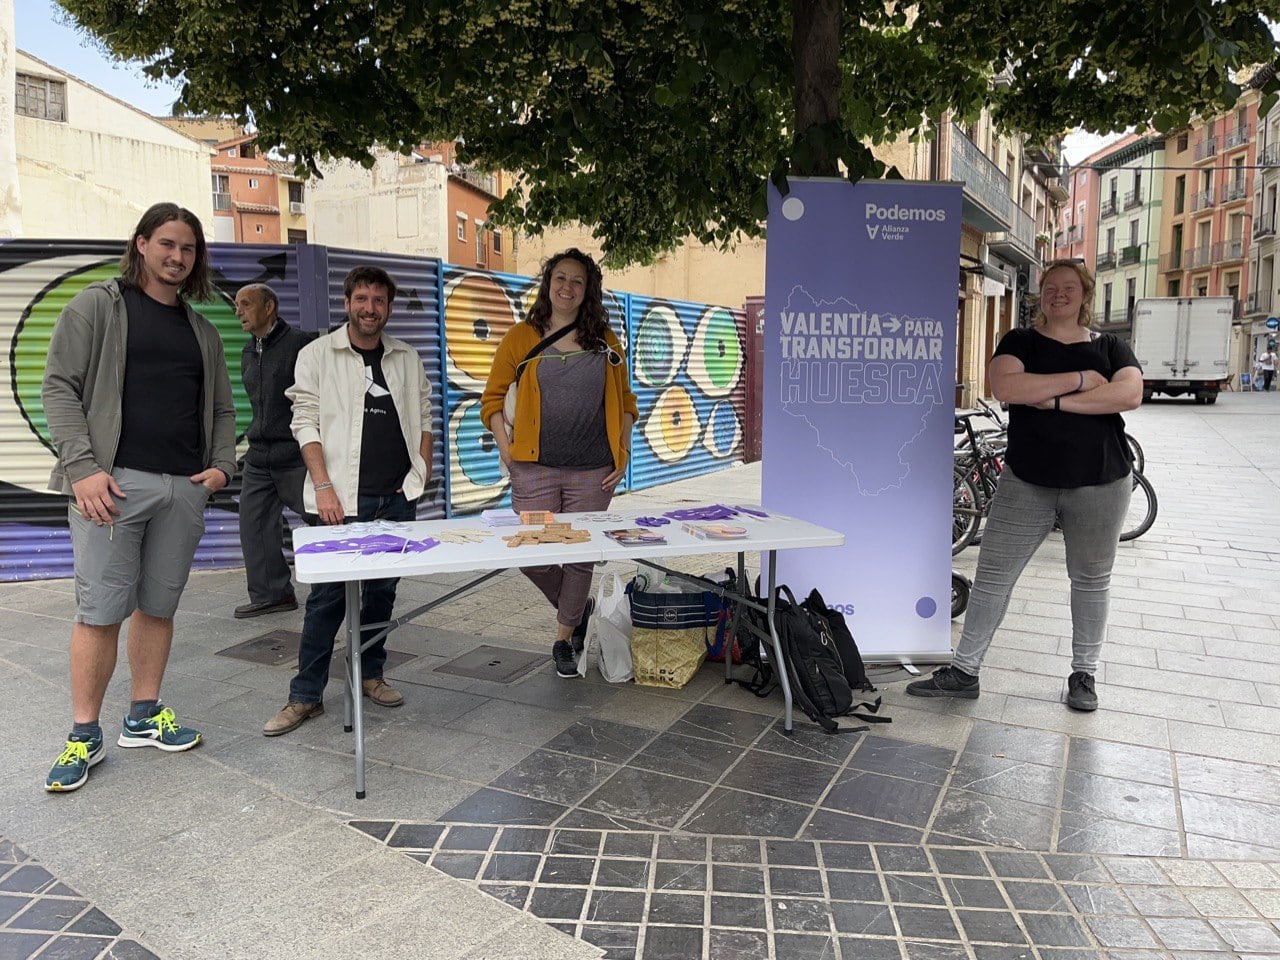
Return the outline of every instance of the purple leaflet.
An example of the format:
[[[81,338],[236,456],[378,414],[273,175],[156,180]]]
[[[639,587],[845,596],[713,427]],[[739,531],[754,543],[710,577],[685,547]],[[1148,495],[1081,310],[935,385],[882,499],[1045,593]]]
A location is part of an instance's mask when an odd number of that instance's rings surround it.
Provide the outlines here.
[[[390,553],[421,553],[438,546],[440,542],[432,537],[421,540],[413,540],[389,534],[380,534],[368,536],[338,540],[316,541],[296,548],[295,553],[342,553],[357,552],[363,555],[372,555]]]
[[[704,507],[667,511],[664,516],[680,521],[721,521],[730,519],[738,515],[738,510],[719,504]]]

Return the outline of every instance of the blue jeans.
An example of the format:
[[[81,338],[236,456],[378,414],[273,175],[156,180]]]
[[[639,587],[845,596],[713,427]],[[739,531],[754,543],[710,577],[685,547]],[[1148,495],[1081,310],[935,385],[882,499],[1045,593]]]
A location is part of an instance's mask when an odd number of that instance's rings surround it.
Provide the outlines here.
[[[1096,674],[1107,624],[1111,573],[1133,485],[1130,475],[1107,484],[1074,488],[1049,488],[1023,482],[1006,468],[1000,479],[985,527],[963,631],[951,665],[976,677],[995,631],[1005,616],[1014,586],[1026,565],[1058,520],[1064,535],[1067,573],[1071,584],[1072,652],[1071,670]]]
[[[320,703],[327,683],[336,635],[346,616],[346,583],[314,583],[308,597],[299,651],[298,672],[290,683],[289,702]],[[410,521],[416,519],[416,503],[406,499],[402,493],[381,496],[358,496],[358,517],[345,519],[349,522],[367,522],[375,520]],[[391,618],[399,578],[364,581],[363,586],[361,616],[361,624],[384,623]],[[363,678],[369,679],[382,677],[386,659],[385,638],[364,651],[361,658]],[[377,631],[364,627],[362,640],[367,641]]]

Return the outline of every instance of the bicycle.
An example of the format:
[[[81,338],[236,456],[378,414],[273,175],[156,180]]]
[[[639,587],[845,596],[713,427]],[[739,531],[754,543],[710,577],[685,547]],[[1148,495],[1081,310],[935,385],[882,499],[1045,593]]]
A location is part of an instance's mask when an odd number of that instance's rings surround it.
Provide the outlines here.
[[[980,538],[980,528],[988,513],[1003,466],[1003,456],[1007,443],[1007,425],[997,408],[978,398],[979,410],[956,414],[956,421],[963,438],[956,448],[953,478],[953,557]],[[1149,531],[1158,514],[1158,497],[1144,473],[1145,455],[1140,443],[1126,431],[1125,438],[1133,454],[1133,491],[1120,538],[1121,543],[1134,540]],[[971,422],[978,416],[985,416],[996,424],[996,430],[978,432]]]
[[[953,470],[953,557],[978,538],[979,528],[988,513],[1003,466],[1003,454],[1008,441],[1004,428],[979,433],[973,426],[973,418],[983,416],[1001,422],[990,407],[984,403],[985,410],[956,413],[955,419],[962,437],[954,452],[955,464]]]

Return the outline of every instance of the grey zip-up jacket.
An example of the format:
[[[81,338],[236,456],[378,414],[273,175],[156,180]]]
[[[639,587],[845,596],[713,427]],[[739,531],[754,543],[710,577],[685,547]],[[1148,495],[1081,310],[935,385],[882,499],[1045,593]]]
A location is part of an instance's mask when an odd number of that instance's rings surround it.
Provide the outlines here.
[[[48,481],[50,490],[71,495],[72,484],[101,470],[111,472],[122,428],[122,399],[127,349],[128,319],[119,279],[90,284],[70,301],[61,312],[52,333],[41,394],[46,420],[59,459]],[[202,461],[204,468],[217,467],[232,478],[235,474],[236,413],[221,339],[215,327],[183,300],[182,304],[196,336],[203,362],[202,415]]]

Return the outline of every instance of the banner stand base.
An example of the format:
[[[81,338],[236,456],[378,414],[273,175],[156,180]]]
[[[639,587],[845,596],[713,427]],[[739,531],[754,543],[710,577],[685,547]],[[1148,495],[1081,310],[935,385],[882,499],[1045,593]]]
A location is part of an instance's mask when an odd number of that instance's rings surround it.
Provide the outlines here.
[[[877,651],[862,654],[863,662],[868,666],[897,666],[914,675],[918,675],[923,667],[949,665],[953,658],[953,651],[949,650],[945,652],[924,652],[898,653]]]

